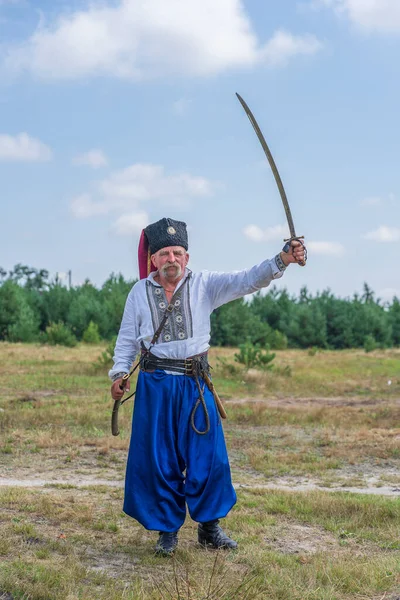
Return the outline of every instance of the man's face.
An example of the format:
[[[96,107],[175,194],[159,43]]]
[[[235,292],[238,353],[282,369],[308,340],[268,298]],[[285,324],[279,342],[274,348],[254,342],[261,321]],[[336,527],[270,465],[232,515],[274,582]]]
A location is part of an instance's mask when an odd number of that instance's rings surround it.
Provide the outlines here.
[[[187,264],[189,259],[189,255],[183,247],[179,246],[164,247],[150,257],[153,264],[159,272],[160,276],[170,281],[175,281],[181,277]]]

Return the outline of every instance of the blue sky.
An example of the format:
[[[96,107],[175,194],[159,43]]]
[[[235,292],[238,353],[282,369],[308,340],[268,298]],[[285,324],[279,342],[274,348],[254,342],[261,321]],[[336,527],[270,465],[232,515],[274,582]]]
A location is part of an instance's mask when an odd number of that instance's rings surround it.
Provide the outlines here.
[[[398,0],[195,0],[72,0],[0,0],[0,161],[2,211],[0,245],[0,266],[9,270],[18,262],[64,274],[71,269],[75,285],[87,278],[100,285],[111,272],[121,272],[127,277],[137,277],[137,243],[142,227],[166,215],[188,222],[192,269],[231,270],[246,268],[280,251],[287,228],[282,204],[271,172],[249,122],[234,94],[239,91],[252,109],[272,151],[286,189],[298,234],[305,234],[310,251],[307,268],[292,266],[277,285],[296,293],[305,284],[314,292],[328,288],[341,297],[354,294],[367,282],[384,300],[400,294],[400,277],[396,259],[400,238],[399,104],[400,4]]]

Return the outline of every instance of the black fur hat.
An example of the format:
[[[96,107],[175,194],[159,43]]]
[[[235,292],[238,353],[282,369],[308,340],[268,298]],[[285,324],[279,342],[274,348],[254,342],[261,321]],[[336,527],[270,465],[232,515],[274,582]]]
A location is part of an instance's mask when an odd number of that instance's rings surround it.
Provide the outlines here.
[[[188,250],[188,239],[186,223],[168,218],[163,218],[160,220],[147,226],[144,230],[149,246],[150,254],[153,254],[162,248],[172,246],[181,246],[187,250]]]

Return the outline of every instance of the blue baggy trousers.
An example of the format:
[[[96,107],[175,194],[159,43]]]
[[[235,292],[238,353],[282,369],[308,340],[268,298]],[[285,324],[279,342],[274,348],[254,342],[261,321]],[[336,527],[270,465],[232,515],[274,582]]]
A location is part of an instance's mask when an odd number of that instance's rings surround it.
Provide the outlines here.
[[[204,396],[210,420],[210,430],[206,435],[200,435],[193,430],[190,422],[192,410],[199,396],[194,378],[182,375],[172,375],[158,370],[151,373],[139,372],[132,424],[132,431],[126,472],[124,512],[138,521],[147,529],[168,532],[178,531],[185,519],[187,504],[190,515],[196,522],[206,522],[226,516],[236,501],[236,494],[232,483],[223,430],[213,396],[205,385]],[[203,408],[200,404],[195,416],[195,427],[204,432],[206,423]]]

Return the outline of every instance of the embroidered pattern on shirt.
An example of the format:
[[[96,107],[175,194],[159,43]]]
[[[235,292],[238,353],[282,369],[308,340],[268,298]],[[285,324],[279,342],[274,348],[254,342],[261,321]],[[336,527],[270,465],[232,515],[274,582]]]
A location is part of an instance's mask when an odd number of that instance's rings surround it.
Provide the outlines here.
[[[162,331],[157,343],[184,340],[193,337],[193,326],[192,315],[190,305],[190,294],[189,281],[181,285],[173,303],[175,308],[168,317]],[[154,331],[157,331],[163,317],[168,304],[163,288],[156,286],[148,279],[146,282],[146,292],[151,314],[153,327]]]
[[[280,272],[282,272],[287,268],[282,259],[279,252],[279,254],[276,255],[275,260],[278,268]]]

